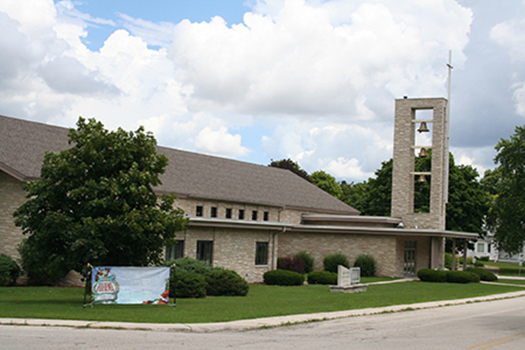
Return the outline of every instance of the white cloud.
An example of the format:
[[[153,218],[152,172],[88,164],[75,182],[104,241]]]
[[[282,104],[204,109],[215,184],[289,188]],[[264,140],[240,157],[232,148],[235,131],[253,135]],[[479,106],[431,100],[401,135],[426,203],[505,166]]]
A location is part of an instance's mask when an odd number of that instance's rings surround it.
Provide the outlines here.
[[[95,117],[110,128],[136,129],[141,124],[152,130],[160,144],[231,157],[250,157],[258,140],[248,140],[249,129],[259,126],[265,130],[259,146],[267,159],[294,158],[309,172],[323,169],[340,178],[359,180],[369,176],[392,154],[393,98],[405,95],[443,95],[445,91],[446,63],[449,48],[454,51],[456,65],[461,66],[465,60],[462,50],[467,43],[472,13],[451,0],[413,1],[373,1],[337,0],[332,1],[270,0],[257,2],[241,24],[229,26],[218,16],[207,22],[156,23],[121,13],[115,21],[96,17],[76,10],[74,1],[26,1],[5,0],[0,3],[0,45],[0,113],[73,126],[78,116]],[[92,51],[82,42],[95,25],[115,26],[115,30],[98,51]]]
[[[237,134],[233,135],[229,133],[227,128],[223,126],[218,129],[214,130],[210,127],[206,126],[195,136],[195,145],[198,151],[206,153],[210,153],[214,154],[218,153],[232,157],[246,157],[251,152],[248,148],[241,146],[241,135]]]
[[[521,61],[525,60],[525,20],[520,18],[521,19],[514,19],[500,23],[493,27],[490,32],[490,38],[507,48],[508,52],[514,60]]]
[[[151,45],[166,47],[171,43],[173,32],[174,24],[167,22],[155,23],[141,19],[137,19],[122,13],[118,15],[125,21],[124,27],[132,33],[132,34],[141,38]]]
[[[377,90],[386,90],[389,96],[443,94],[447,70],[444,65],[450,48],[456,51],[458,64],[465,60],[461,50],[467,42],[472,13],[451,1],[416,2],[398,6],[398,2],[370,3],[363,2],[344,24],[339,17],[331,19],[337,5],[346,6],[348,2],[330,2],[331,7],[315,6],[300,0],[258,3],[257,13],[245,13],[244,23],[229,28],[221,18],[214,18],[211,22],[195,23],[184,21],[177,25],[170,56],[178,66],[181,81],[192,88],[191,103],[199,108],[210,108],[269,114],[280,112],[315,116],[320,113],[349,114],[354,118],[359,118],[364,103],[374,105]]]

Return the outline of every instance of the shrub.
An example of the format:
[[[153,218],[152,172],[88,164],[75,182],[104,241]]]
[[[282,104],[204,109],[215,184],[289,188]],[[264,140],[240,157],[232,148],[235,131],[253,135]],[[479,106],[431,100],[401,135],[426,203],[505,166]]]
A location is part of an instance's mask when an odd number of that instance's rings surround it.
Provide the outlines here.
[[[471,272],[463,271],[448,271],[446,274],[447,278],[447,282],[452,283],[463,283],[478,282],[480,281],[480,277],[476,274]]]
[[[302,251],[294,255],[294,258],[300,258],[303,260],[304,264],[304,273],[309,273],[313,271],[314,265],[314,259],[310,254],[305,251]]]
[[[445,253],[445,267],[450,270],[452,269],[452,254],[450,253]],[[460,257],[456,255],[456,269],[457,269],[459,265],[460,259],[459,259]]]
[[[356,259],[354,263],[354,267],[360,267],[361,271],[361,276],[366,277],[370,277],[375,276],[375,275],[377,271],[377,264],[375,259],[373,256],[366,254],[360,254]]]
[[[278,269],[296,272],[296,273],[303,274],[305,273],[305,263],[301,257],[297,257],[293,256],[295,257],[289,257],[279,258],[278,261]]]
[[[417,275],[420,280],[426,282],[447,282],[447,272],[445,271],[436,270],[428,268],[424,269],[422,269],[417,272]]]
[[[348,258],[344,255],[340,253],[335,253],[337,254],[330,254],[324,257],[323,262],[324,270],[327,271],[337,273],[338,271],[338,265],[342,265],[348,268],[350,268],[350,264]]]
[[[263,275],[264,283],[268,285],[278,285],[285,286],[302,285],[304,282],[304,275],[291,271],[278,269],[276,270],[268,271]]]
[[[177,272],[176,271],[173,281],[175,284],[174,289],[170,280],[170,295],[171,297],[174,291],[177,298],[204,298],[206,295],[206,283],[204,275],[198,273],[182,270]]]
[[[335,273],[327,271],[313,271],[308,274],[307,277],[308,284],[315,284],[332,285],[336,285],[337,283],[337,277],[338,279],[337,273]]]
[[[176,267],[170,269],[170,292],[169,296],[172,297],[179,296],[179,292],[175,293],[175,287],[179,288],[178,284],[179,283],[175,281],[175,277],[178,273],[183,271],[201,275],[201,277],[205,279],[204,275],[213,271],[218,269],[209,265],[208,265],[203,262],[189,257],[184,257],[186,258],[181,258],[167,261],[162,264],[164,266],[171,266],[175,263]]]
[[[216,269],[205,275],[206,285],[206,294],[212,296],[246,296],[249,289],[247,282],[236,272],[232,270],[220,269]]]
[[[472,267],[467,267],[466,271],[474,273],[478,275],[482,281],[497,281],[498,277],[493,273],[489,271],[480,268]]]
[[[10,257],[4,254],[0,254],[0,286],[8,286],[13,285],[20,274],[20,268],[16,262]]]
[[[199,260],[188,257],[167,261],[162,265],[167,266],[172,266],[175,262],[176,268],[175,266],[175,271],[177,272],[182,270],[190,272],[195,272],[200,274],[204,274],[212,271],[217,268],[215,268]]]
[[[480,257],[476,259],[483,262],[488,262],[489,260],[489,256],[483,256],[485,257]]]

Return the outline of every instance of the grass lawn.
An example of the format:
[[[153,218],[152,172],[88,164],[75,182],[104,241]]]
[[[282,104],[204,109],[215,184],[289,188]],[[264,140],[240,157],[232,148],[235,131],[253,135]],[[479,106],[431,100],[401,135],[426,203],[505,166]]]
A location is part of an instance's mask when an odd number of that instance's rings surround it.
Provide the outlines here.
[[[477,283],[464,284],[433,283],[415,281],[378,285],[370,285],[367,292],[357,294],[331,293],[328,286],[316,285],[290,287],[251,285],[249,293],[247,297],[214,297],[202,299],[178,299],[176,307],[161,305],[100,305],[82,308],[84,288],[18,287],[0,287],[0,317],[66,319],[105,321],[170,323],[197,323],[216,322],[284,315],[346,310],[433,301],[457,299],[523,290],[523,287],[489,285]]]
[[[499,268],[499,275],[502,276],[521,276],[525,277],[525,267],[522,266],[520,275],[520,267],[518,263],[493,262],[485,262],[484,260],[483,264],[487,267],[495,267]]]
[[[497,282],[500,283],[504,283],[520,285],[525,285],[525,280],[511,279],[506,279],[503,277],[504,278],[499,278]]]

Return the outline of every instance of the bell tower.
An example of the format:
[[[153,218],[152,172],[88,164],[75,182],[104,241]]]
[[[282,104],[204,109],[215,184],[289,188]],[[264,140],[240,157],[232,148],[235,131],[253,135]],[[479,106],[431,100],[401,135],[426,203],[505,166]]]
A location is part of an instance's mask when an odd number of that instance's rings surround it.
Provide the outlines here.
[[[391,216],[396,217],[401,217],[406,228],[417,228],[445,230],[445,218],[448,189],[449,145],[449,133],[447,115],[448,101],[443,98],[404,98],[395,100],[394,154],[393,159],[392,197]],[[427,183],[430,187],[428,202],[422,204],[415,201],[415,187],[422,183]],[[426,162],[428,168],[415,170],[415,157],[430,157]]]

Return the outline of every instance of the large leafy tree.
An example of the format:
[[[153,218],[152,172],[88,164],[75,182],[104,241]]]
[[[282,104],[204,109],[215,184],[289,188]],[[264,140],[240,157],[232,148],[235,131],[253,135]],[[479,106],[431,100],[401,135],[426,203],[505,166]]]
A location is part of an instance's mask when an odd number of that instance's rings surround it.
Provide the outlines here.
[[[495,234],[495,238],[498,244],[499,248],[511,254],[521,252],[523,248],[523,243],[525,240],[525,127],[518,127],[515,130],[515,134],[511,135],[510,139],[501,139],[499,143],[495,147],[498,153],[495,158],[495,163],[500,165],[494,171],[485,174],[485,183],[487,187],[496,193],[493,204],[488,219],[489,226]]]
[[[483,220],[489,208],[490,200],[490,195],[484,190],[482,185],[477,181],[478,173],[472,166],[456,165],[452,154],[450,154],[449,162],[449,202],[447,206],[447,229],[466,232],[474,232],[483,233]],[[375,172],[376,176],[361,184],[349,184],[343,183],[342,187],[344,195],[343,201],[361,211],[361,215],[384,216],[391,216],[391,198],[393,163],[392,158],[388,161],[382,163],[382,167]],[[415,212],[428,212],[429,208],[430,184],[431,179],[427,177],[427,182],[415,183]],[[431,166],[431,152],[428,157],[416,158],[415,165],[416,171],[429,171]],[[360,200],[356,194],[364,194]]]
[[[35,282],[50,282],[62,278],[71,270],[86,274],[86,262],[95,265],[143,266],[160,262],[162,249],[167,244],[173,243],[175,232],[183,228],[186,222],[182,210],[173,207],[174,197],[166,195],[159,199],[152,188],[160,184],[159,175],[165,171],[168,161],[165,156],[156,152],[156,141],[151,133],[146,133],[142,127],[135,132],[126,132],[120,128],[116,131],[107,131],[100,122],[80,118],[75,129],[70,129],[69,140],[71,147],[58,153],[46,153],[41,170],[41,179],[25,184],[28,200],[14,212],[15,224],[21,227],[26,237],[20,247],[23,268]]]
[[[339,199],[343,198],[343,192],[340,185],[334,177],[322,170],[320,170],[312,173],[310,176],[312,183],[326,192]]]

